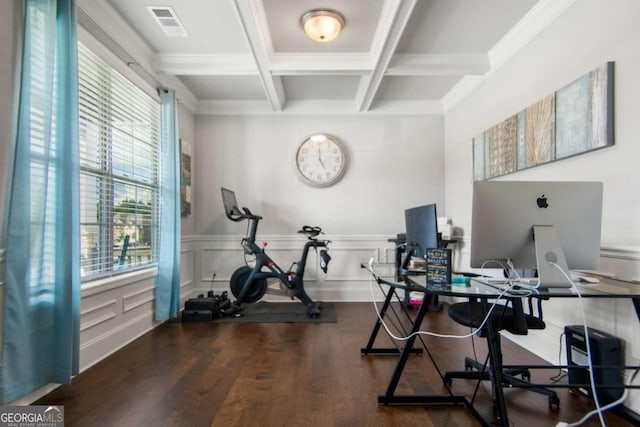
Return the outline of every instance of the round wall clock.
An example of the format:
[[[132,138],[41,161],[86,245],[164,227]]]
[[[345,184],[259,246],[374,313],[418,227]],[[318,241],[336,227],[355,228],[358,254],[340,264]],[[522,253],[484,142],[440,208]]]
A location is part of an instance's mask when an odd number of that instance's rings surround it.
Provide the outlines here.
[[[345,172],[347,165],[347,158],[346,151],[338,139],[330,135],[324,134],[315,134],[306,138],[299,146],[296,155],[295,163],[297,171],[303,182],[316,187],[324,187],[332,185],[341,179]]]

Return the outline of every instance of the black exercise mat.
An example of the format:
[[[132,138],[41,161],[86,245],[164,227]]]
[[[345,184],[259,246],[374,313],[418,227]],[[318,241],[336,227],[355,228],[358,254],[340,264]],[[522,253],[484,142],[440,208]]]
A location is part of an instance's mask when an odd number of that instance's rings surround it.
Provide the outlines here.
[[[272,302],[261,301],[251,304],[245,304],[244,309],[241,311],[242,317],[225,317],[213,320],[214,322],[223,323],[235,322],[248,323],[333,323],[337,322],[337,318],[335,304],[331,302],[323,302],[321,308],[321,314],[316,318],[311,318],[307,313],[306,306],[299,302]]]

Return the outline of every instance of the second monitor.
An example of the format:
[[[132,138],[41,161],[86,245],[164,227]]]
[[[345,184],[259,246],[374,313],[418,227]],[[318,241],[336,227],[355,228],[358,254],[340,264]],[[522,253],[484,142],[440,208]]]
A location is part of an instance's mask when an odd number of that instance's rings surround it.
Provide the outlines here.
[[[419,258],[425,261],[427,249],[438,248],[438,236],[436,206],[435,204],[430,204],[411,208],[405,210],[406,243],[405,256],[402,268],[407,269],[410,261],[412,257]]]

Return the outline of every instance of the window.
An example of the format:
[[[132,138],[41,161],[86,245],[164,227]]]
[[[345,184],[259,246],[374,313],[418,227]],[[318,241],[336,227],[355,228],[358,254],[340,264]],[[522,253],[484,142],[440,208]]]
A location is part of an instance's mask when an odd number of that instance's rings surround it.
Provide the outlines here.
[[[160,104],[112,68],[80,43],[78,54],[79,70],[80,180],[81,274],[83,282],[123,271],[153,265],[157,260],[157,245],[159,189]]]

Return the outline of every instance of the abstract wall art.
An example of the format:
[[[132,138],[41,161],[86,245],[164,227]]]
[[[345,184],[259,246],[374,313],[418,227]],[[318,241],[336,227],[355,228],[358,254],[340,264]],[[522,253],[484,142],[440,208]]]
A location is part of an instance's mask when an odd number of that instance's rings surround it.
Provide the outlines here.
[[[614,62],[608,62],[501,122],[495,125],[473,138],[473,150],[474,180],[485,180],[612,145],[614,144],[613,118],[613,88]]]

